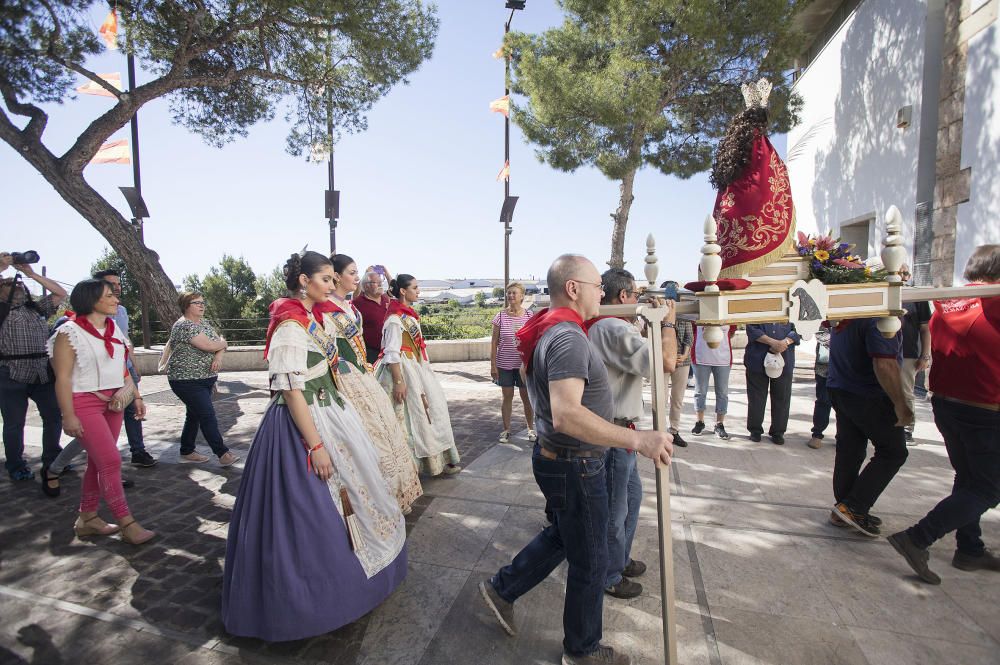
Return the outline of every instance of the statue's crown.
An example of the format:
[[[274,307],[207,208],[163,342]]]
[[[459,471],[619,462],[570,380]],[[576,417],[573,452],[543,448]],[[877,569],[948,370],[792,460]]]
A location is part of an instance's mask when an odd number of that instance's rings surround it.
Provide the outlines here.
[[[741,88],[747,110],[756,107],[767,109],[768,99],[773,85],[765,78],[761,78],[756,83],[742,84]]]

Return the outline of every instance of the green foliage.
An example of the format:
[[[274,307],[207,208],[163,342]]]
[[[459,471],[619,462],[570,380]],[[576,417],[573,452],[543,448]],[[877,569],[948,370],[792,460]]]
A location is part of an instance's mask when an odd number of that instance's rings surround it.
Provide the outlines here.
[[[479,290],[474,296],[474,301],[477,307],[481,308],[486,306],[487,297],[485,293]]]
[[[492,298],[499,298],[503,299],[505,296],[505,292],[503,287],[494,287],[492,291]]]
[[[206,316],[229,340],[250,342],[263,340],[263,332],[266,328],[266,320],[262,322],[255,314],[255,305],[257,298],[257,278],[252,269],[242,257],[237,258],[224,254],[218,266],[211,267],[203,280],[196,275],[190,275],[185,278],[185,288],[202,292],[206,302]]]
[[[271,120],[280,106],[292,126],[287,142],[290,153],[298,155],[317,143],[329,147],[341,131],[364,131],[367,114],[375,102],[419,67],[431,55],[438,25],[435,8],[417,0],[381,0],[377,2],[350,2],[346,0],[262,0],[258,2],[191,2],[168,0],[161,2],[118,2],[120,41],[157,78],[140,87],[142,94],[123,96],[118,104],[143,103],[168,94],[175,121],[202,135],[209,144],[221,145],[245,134],[257,122]],[[83,0],[13,0],[0,4],[0,88],[24,103],[62,102],[79,83],[80,73],[96,81],[97,75],[84,69],[87,58],[103,51],[91,18],[94,6],[108,8],[108,3]],[[102,128],[98,144],[117,127]],[[130,116],[115,114],[114,122],[124,124]]]
[[[527,105],[515,105],[513,117],[528,139],[539,146],[537,157],[555,168],[569,172],[585,165],[596,166],[608,179],[621,180],[646,164],[670,175],[687,178],[710,167],[714,144],[724,133],[730,119],[744,107],[738,84],[766,76],[775,86],[770,103],[773,131],[785,131],[793,125],[801,101],[792,96],[784,72],[798,46],[789,23],[797,3],[792,0],[643,0],[561,0],[567,16],[562,26],[538,35],[511,32],[504,47],[512,54],[512,90],[527,97]]]
[[[251,317],[264,319],[269,318],[269,307],[272,302],[288,295],[284,276],[280,267],[275,267],[270,274],[257,277],[256,284],[256,298],[246,315]]]
[[[421,305],[416,309],[421,317],[421,328],[426,339],[476,339],[490,336],[492,332],[492,320],[498,310],[479,307],[452,307],[458,303],[454,301],[439,305]]]

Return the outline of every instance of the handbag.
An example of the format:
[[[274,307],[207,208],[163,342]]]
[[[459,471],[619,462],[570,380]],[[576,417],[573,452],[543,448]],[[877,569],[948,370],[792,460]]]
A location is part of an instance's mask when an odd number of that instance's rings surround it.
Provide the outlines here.
[[[157,371],[162,374],[166,372],[170,357],[172,353],[172,347],[170,341],[168,341],[161,352],[157,367]]]
[[[103,401],[109,404],[109,409],[114,412],[120,412],[125,410],[134,400],[136,396],[135,384],[129,383],[119,389],[110,397],[105,396],[104,394],[96,391],[92,393]]]

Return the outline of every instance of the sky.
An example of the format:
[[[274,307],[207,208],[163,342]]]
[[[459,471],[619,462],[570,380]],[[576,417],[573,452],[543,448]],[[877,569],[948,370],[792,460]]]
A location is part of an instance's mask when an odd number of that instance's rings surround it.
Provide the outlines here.
[[[361,267],[381,263],[394,273],[409,273],[424,279],[503,278],[503,226],[498,222],[504,183],[494,180],[503,163],[503,115],[489,112],[489,102],[503,95],[504,64],[490,55],[500,46],[507,13],[503,0],[438,0],[440,27],[433,55],[402,85],[397,86],[368,114],[368,131],[343,137],[335,148],[335,186],[342,194],[336,249],[353,257]],[[328,253],[329,234],[323,206],[327,167],[284,152],[288,127],[279,111],[275,120],[252,127],[248,136],[218,150],[171,120],[166,99],[144,105],[139,115],[142,192],[151,215],[145,225],[145,243],[159,254],[163,267],[176,285],[191,273],[203,275],[226,254],[243,257],[259,275],[270,271],[303,246]],[[515,124],[511,124],[511,195],[520,197],[514,216],[510,252],[511,278],[543,278],[550,262],[565,251],[586,255],[603,271],[610,256],[611,214],[618,205],[618,185],[590,167],[563,173],[541,163]],[[0,249],[11,251],[38,250],[50,277],[69,284],[84,278],[108,243],[5,143],[0,143]],[[655,236],[660,266],[658,279],[695,280],[705,216],[711,212],[715,196],[706,173],[684,181],[644,168],[637,177],[625,246],[626,267],[642,279],[647,234]],[[110,107],[111,98],[79,95],[61,105],[46,105],[51,118],[43,141],[59,155],[87,124]],[[132,166],[105,164],[86,167],[86,180],[127,218],[131,216],[118,186],[132,186]],[[515,14],[511,29],[537,33],[559,25],[563,17],[554,0],[528,0],[526,9]],[[125,72],[125,56],[119,51],[106,51],[86,63],[94,72]],[[108,140],[130,138],[127,125]],[[104,15],[98,9],[93,16],[95,32]],[[774,143],[784,153],[783,136]],[[140,70],[139,84],[149,80]]]

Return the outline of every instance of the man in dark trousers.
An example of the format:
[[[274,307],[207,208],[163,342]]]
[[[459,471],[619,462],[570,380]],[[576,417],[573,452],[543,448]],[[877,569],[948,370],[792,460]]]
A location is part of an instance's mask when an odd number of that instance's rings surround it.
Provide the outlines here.
[[[602,294],[601,276],[590,261],[581,256],[563,255],[552,264],[547,275],[552,307],[536,314],[518,333],[519,349],[525,362],[528,390],[536,416],[538,444],[532,458],[533,472],[553,519],[510,563],[478,586],[483,599],[508,634],[515,635],[514,602],[543,580],[565,559],[569,564],[563,618],[563,665],[630,664],[630,657],[600,643],[603,633],[603,601],[608,563],[609,502],[604,458],[609,448],[625,448],[667,464],[672,454],[671,436],[665,432],[633,430],[613,424],[613,401],[606,368],[584,332],[584,321],[597,316]]]
[[[792,324],[787,323],[747,324],[748,345],[744,354],[746,373],[748,404],[747,427],[752,441],[760,442],[763,432],[763,419],[768,395],[770,391],[771,415],[769,438],[774,444],[783,445],[788,422],[795,357],[795,347],[802,340]],[[768,354],[780,355],[785,363],[780,376],[771,378],[765,371],[765,360]]]
[[[830,399],[836,414],[836,449],[833,479],[833,487],[836,503],[830,519],[836,526],[850,526],[867,536],[878,537],[882,521],[868,512],[906,460],[907,454],[903,428],[913,421],[913,413],[907,404],[903,392],[900,371],[901,334],[886,338],[877,327],[877,318],[865,318],[843,321],[831,329],[830,356],[827,384]],[[875,450],[873,457],[863,469],[869,439]]]
[[[929,568],[929,546],[952,531],[956,533],[956,549],[951,563],[962,571],[1000,571],[1000,556],[986,547],[982,537],[980,517],[1000,502],[1000,353],[1000,296],[935,302],[935,312],[930,322],[932,361],[930,376],[934,420],[943,437],[949,459],[955,471],[953,490],[916,524],[888,537],[889,542],[925,583],[940,584],[940,577]],[[1000,284],[1000,244],[978,246],[966,264],[965,279],[972,284]]]

